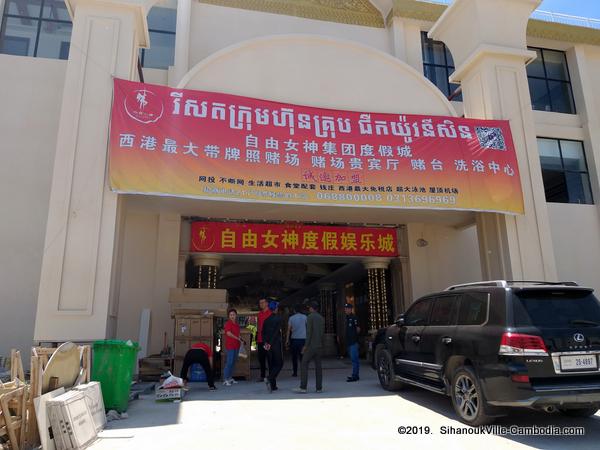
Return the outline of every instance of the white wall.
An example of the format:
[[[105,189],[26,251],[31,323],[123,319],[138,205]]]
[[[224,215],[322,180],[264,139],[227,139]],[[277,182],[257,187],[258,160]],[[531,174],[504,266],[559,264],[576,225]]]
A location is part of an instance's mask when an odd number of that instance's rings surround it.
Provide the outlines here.
[[[551,231],[559,279],[563,281],[574,281],[596,289],[596,295],[600,296],[600,219],[596,205],[587,205],[552,203],[548,203],[548,208],[551,225]]]
[[[434,224],[413,223],[407,225],[410,268],[412,286],[413,300],[430,293],[442,290],[450,285],[469,282],[481,281],[482,277],[476,227],[472,226],[466,229],[462,229]],[[417,240],[422,239],[427,241],[428,245],[424,247],[417,246]]]
[[[168,301],[169,289],[177,286],[177,271],[180,235],[180,220],[178,216],[139,211],[126,211],[120,278],[120,289],[117,325],[117,339],[138,341],[141,311],[145,308],[151,309],[151,323],[149,353],[158,353],[162,349],[164,333],[167,332],[167,342],[172,343],[173,328]]]
[[[356,41],[391,54],[391,44],[387,29],[336,23],[268,13],[209,5],[198,2],[192,2],[191,32],[190,41],[189,68],[211,54],[228,46],[248,39],[275,34],[288,34],[297,33],[321,35]],[[242,71],[239,75],[244,76]]]
[[[26,58],[0,54],[0,142],[0,204],[2,208],[0,224],[0,355],[8,355],[11,348],[18,348],[27,355],[32,344],[39,282],[48,208],[50,185],[53,167],[59,113],[66,65],[65,61],[40,58]],[[28,364],[28,358],[24,358],[24,363]]]

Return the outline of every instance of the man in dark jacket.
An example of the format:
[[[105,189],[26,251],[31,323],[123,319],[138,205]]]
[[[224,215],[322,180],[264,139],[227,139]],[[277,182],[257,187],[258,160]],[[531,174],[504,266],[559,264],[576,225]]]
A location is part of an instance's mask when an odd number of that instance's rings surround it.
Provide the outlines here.
[[[350,356],[352,363],[352,375],[347,378],[347,382],[355,382],[359,380],[359,368],[360,366],[359,359],[358,336],[360,332],[360,328],[358,325],[358,320],[353,313],[353,305],[348,303],[349,304],[345,304],[346,324],[345,338],[349,356]]]
[[[303,350],[303,356],[301,364],[301,382],[300,387],[294,390],[296,393],[307,393],[308,375],[308,369],[310,361],[314,360],[315,364],[316,386],[316,393],[322,392],[322,368],[321,361],[323,348],[325,325],[324,318],[318,312],[318,302],[312,302],[309,306],[309,314],[307,318],[307,329],[305,346]]]
[[[272,300],[268,303],[271,314],[264,322],[262,330],[263,345],[267,353],[269,371],[269,375],[265,382],[270,393],[271,392],[277,390],[276,379],[283,366],[282,331],[282,321],[281,317],[278,313],[278,302]]]

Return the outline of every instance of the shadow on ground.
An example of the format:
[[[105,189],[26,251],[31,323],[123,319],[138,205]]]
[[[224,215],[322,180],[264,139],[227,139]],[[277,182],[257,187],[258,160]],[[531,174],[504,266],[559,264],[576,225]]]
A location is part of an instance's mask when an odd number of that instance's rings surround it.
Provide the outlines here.
[[[550,425],[560,427],[585,427],[585,436],[522,436],[514,435],[504,436],[505,439],[529,446],[533,448],[548,449],[561,449],[580,448],[585,449],[600,448],[600,413],[592,417],[580,419],[568,417],[558,413],[548,413],[526,409],[514,409],[506,416],[497,419],[493,424],[508,427],[515,425],[522,427],[546,427]],[[408,387],[396,394],[404,400],[422,406],[455,422],[447,424],[459,427],[467,427],[457,420],[450,398],[415,387]]]

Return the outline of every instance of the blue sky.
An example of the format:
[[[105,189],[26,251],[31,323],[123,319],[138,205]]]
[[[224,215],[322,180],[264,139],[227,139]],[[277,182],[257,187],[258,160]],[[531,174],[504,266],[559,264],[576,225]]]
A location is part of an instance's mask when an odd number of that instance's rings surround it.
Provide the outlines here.
[[[600,0],[544,0],[540,7],[538,9],[546,11],[550,11],[578,16],[588,17],[600,19]]]

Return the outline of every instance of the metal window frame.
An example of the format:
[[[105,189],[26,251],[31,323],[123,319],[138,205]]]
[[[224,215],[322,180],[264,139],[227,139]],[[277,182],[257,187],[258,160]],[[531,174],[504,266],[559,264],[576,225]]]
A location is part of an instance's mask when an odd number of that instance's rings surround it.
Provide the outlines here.
[[[155,29],[149,29],[148,32],[151,33],[157,33],[171,35],[176,35],[176,31],[167,31]],[[141,48],[140,51],[140,57],[139,57],[141,64],[142,67],[146,67],[144,65],[145,55],[146,51],[150,49]],[[166,70],[169,68],[167,67],[163,69],[156,69],[159,70]]]
[[[554,108],[550,91],[549,82],[557,82],[569,85],[570,99],[573,107],[573,111],[569,113],[562,113],[565,114],[577,114],[577,107],[576,105],[572,87],[572,81],[566,55],[564,51],[540,47],[528,46],[528,50],[539,50],[542,58],[542,66],[544,73],[543,77],[526,74],[528,79],[545,80],[546,94],[549,100],[551,111],[549,112],[558,112]],[[549,51],[561,53],[563,57],[567,76],[568,80],[564,80],[548,77],[544,52]]]
[[[445,69],[446,74],[446,78],[448,81],[448,85],[447,89],[444,93],[448,98],[452,95],[454,91],[452,90],[450,81],[448,80],[451,74],[455,72],[455,67],[453,64],[449,64],[448,59],[448,55],[449,51],[446,46],[444,42],[431,39],[427,36],[427,32],[421,30],[421,42],[422,58],[424,73],[426,67],[442,68]],[[425,62],[425,44],[428,42],[437,42],[441,43],[444,51],[444,64],[441,64]],[[442,90],[435,82],[435,85]],[[460,100],[454,100],[457,101],[462,101]]]
[[[566,202],[569,204],[586,204],[595,205],[594,198],[589,172],[589,168],[587,161],[585,146],[583,141],[574,139],[562,139],[543,136],[538,136],[537,139],[543,139],[557,141],[561,165],[561,170],[555,169],[545,169],[547,170],[556,172],[560,172],[564,174],[568,173],[581,174],[587,175],[587,182],[590,194],[590,199],[591,203],[578,203]],[[565,168],[563,155],[561,142],[576,142],[580,144],[582,149],[584,166],[585,166],[585,170],[579,170],[567,169]],[[567,196],[569,195],[568,188],[566,184]],[[541,166],[542,171],[545,170],[542,164]],[[540,165],[541,163],[541,154],[540,156]],[[538,153],[539,151],[539,144],[538,146]]]
[[[41,29],[43,22],[48,22],[72,25],[72,21],[48,18],[44,18],[43,16],[46,0],[40,0],[40,8],[38,16],[30,16],[8,13],[9,1],[5,0],[0,21],[0,36],[2,36],[5,31],[7,20],[8,18],[26,20],[37,21],[34,44],[32,54],[30,57],[37,57],[40,39]],[[149,29],[148,32],[172,35],[176,35],[176,31],[168,31],[157,29]],[[140,49],[140,60],[143,68],[146,49]],[[30,55],[22,55],[26,57]]]
[[[7,20],[8,18],[26,20],[35,21],[37,22],[33,52],[32,57],[37,57],[41,31],[41,29],[43,22],[47,22],[64,24],[68,24],[72,26],[72,21],[60,20],[61,19],[44,18],[43,16],[46,0],[40,0],[40,8],[38,16],[30,16],[15,14],[8,14],[9,1],[5,1],[2,15],[2,19],[0,23],[0,36],[2,36],[5,31]]]

